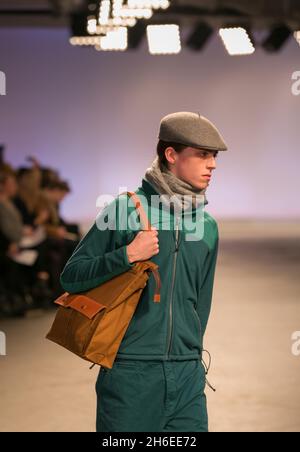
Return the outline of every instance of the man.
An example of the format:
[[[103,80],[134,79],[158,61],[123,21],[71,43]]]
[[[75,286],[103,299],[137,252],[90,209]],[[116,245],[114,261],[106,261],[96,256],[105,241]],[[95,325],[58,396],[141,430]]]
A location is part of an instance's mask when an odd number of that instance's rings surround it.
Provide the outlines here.
[[[203,339],[210,311],[218,246],[218,230],[216,222],[202,207],[207,204],[205,193],[216,165],[217,152],[227,150],[223,138],[212,123],[198,113],[178,112],[165,117],[161,120],[157,150],[158,155],[146,172],[141,185],[136,191],[142,201],[143,207],[150,207],[152,231],[99,230],[100,221],[96,222],[80,243],[62,273],[61,282],[65,290],[72,293],[88,290],[117,275],[130,269],[135,262],[149,259],[158,264],[161,280],[161,303],[152,303],[155,284],[154,278],[149,278],[131,322],[122,341],[112,369],[100,369],[96,387],[98,397],[97,418],[97,431],[116,432],[167,432],[208,432],[208,426],[205,390],[206,381],[205,368],[202,362]],[[158,211],[153,202],[154,196],[163,198]],[[190,225],[196,217],[197,234],[190,233]],[[118,215],[121,208],[121,195],[114,204]],[[103,220],[109,209],[104,209],[98,220]],[[161,215],[169,206],[168,215]],[[165,228],[166,218],[169,222],[169,228]],[[167,203],[172,198],[174,204]],[[183,207],[178,214],[178,206]]]

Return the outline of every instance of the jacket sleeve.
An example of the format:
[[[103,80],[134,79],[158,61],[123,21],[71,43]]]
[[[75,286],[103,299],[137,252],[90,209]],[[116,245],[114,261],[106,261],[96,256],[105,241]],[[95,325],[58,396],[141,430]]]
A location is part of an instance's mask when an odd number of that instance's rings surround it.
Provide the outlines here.
[[[219,238],[218,227],[216,222],[214,222],[213,244],[206,258],[204,266],[202,284],[198,296],[198,300],[196,309],[199,316],[201,322],[202,334],[204,336],[206,329],[211,309],[213,290],[217,257],[218,256]]]
[[[78,244],[72,255],[66,264],[60,277],[61,284],[64,290],[70,293],[77,293],[90,290],[118,275],[129,270],[135,263],[129,264],[126,247],[128,243],[128,236],[115,228],[100,229],[98,220],[102,220],[107,214],[107,210],[105,207],[91,228]],[[110,205],[108,209],[114,205],[115,200]],[[118,208],[115,213],[118,214]]]

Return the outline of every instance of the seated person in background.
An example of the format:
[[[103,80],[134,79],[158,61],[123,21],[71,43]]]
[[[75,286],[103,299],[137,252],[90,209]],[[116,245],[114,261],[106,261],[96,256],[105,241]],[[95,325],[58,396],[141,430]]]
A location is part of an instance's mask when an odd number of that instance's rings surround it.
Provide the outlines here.
[[[0,231],[5,236],[8,241],[8,253],[14,254],[18,247],[18,244],[21,240],[23,235],[23,226],[22,217],[12,201],[12,199],[15,195],[18,189],[14,171],[10,168],[6,166],[6,168],[0,170]]]
[[[16,176],[12,168],[10,171],[6,170],[2,171],[1,198],[2,200],[0,213],[1,221],[1,233],[8,241],[7,257],[13,260],[17,258],[20,253],[23,238],[32,235],[35,225],[23,222],[25,207],[22,214],[19,210],[18,203],[11,201],[16,199],[16,195],[22,195],[16,181]],[[18,265],[19,271],[21,275],[18,290],[28,301],[29,304],[37,307],[46,307],[52,298],[52,294],[49,288],[49,281],[50,275],[48,271],[47,253],[45,241],[31,247],[26,246],[26,249],[34,250],[37,254],[36,260],[28,265]],[[7,282],[11,277],[10,272],[6,271],[6,278]],[[28,223],[29,221],[29,209],[26,213]],[[9,269],[13,265],[6,260]]]
[[[74,224],[70,224],[66,222],[61,218],[60,211],[60,207],[62,202],[66,196],[71,191],[69,186],[67,182],[59,180],[48,183],[43,189],[44,200],[45,204],[44,205],[47,209],[49,213],[48,220],[46,224],[47,231],[50,236],[58,238],[61,238],[77,242],[80,238],[80,233],[78,225]]]
[[[47,210],[49,214],[48,219],[44,224],[47,233],[49,246],[51,249],[51,257],[55,260],[56,265],[52,266],[52,278],[51,278],[56,296],[60,295],[64,292],[60,284],[60,279],[59,277],[67,261],[72,254],[80,240],[80,233],[77,225],[68,224],[60,217],[59,210],[60,204],[70,190],[67,183],[57,180],[57,181],[48,182],[48,184],[43,187],[41,202],[42,202],[41,209]]]
[[[49,212],[41,207],[41,187],[42,173],[37,163],[31,168],[19,168],[17,175],[18,187],[19,187],[17,195],[14,199],[14,202],[22,216],[23,222],[26,227],[26,232],[29,236],[34,229],[43,224],[49,219]]]
[[[41,168],[34,156],[27,159],[33,163],[32,168],[21,168],[18,172],[18,181],[19,189],[18,194],[13,201],[22,215],[23,222],[26,226],[26,232],[30,235],[34,229],[41,225],[45,227],[49,236],[57,238],[63,238],[76,241],[80,239],[80,233],[78,225],[66,223],[60,216],[59,211],[60,204],[68,193],[70,193],[70,189],[68,183],[60,180],[58,172],[49,168]]]
[[[26,310],[26,303],[23,297],[23,291],[25,280],[21,268],[13,259],[19,252],[18,245],[22,238],[23,232],[23,225],[21,216],[11,200],[17,190],[17,186],[14,170],[7,165],[2,165],[0,169],[0,264],[1,286],[1,301],[0,310],[2,313],[14,315],[24,315]]]

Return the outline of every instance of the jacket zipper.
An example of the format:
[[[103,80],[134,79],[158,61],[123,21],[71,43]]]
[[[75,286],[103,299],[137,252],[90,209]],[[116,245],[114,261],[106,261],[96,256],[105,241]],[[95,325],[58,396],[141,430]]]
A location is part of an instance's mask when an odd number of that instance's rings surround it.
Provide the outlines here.
[[[178,245],[178,237],[179,233],[178,228],[178,223],[179,217],[177,217],[176,220],[176,246],[174,254],[173,269],[172,279],[171,292],[170,306],[169,315],[170,321],[169,336],[167,352],[167,355],[169,355],[171,346],[172,333],[173,325],[173,311],[172,313],[173,307],[173,297],[175,281],[176,267],[177,263]]]

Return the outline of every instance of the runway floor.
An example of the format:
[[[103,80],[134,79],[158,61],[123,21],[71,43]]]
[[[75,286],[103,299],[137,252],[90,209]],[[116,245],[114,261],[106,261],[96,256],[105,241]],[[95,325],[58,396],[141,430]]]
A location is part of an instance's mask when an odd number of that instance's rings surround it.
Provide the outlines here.
[[[300,431],[300,358],[292,354],[292,333],[300,330],[300,241],[296,234],[259,234],[253,230],[248,236],[241,236],[237,239],[225,227],[220,234],[220,248],[214,293],[213,307],[205,341],[205,345],[212,355],[212,364],[208,378],[211,384],[218,390],[215,394],[207,387],[210,427],[212,432],[251,432]],[[0,328],[7,335],[7,357],[0,356],[0,431],[95,431],[95,396],[94,387],[98,369],[89,370],[89,365],[44,338],[52,321],[53,314],[35,310],[26,319],[2,320]]]

